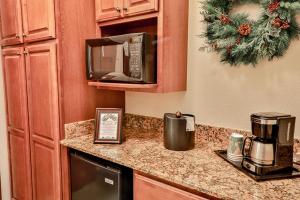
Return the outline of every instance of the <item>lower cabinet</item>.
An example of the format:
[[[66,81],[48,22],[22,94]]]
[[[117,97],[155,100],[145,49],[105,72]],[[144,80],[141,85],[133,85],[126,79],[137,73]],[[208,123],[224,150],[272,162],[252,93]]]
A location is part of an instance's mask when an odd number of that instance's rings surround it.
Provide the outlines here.
[[[196,195],[177,188],[158,181],[149,178],[144,176],[137,173],[135,173],[134,176],[134,200],[205,200],[207,199]]]

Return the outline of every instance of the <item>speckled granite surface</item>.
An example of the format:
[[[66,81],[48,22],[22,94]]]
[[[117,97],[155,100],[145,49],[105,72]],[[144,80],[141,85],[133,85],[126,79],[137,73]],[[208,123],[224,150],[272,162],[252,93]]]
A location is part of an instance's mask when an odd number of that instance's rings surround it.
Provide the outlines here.
[[[206,126],[197,126],[197,135],[196,146],[194,150],[183,152],[178,152],[170,151],[164,148],[162,138],[162,127],[153,121],[160,119],[152,118],[146,118],[143,120],[133,120],[133,118],[139,118],[139,116],[126,115],[125,120],[124,133],[126,140],[120,145],[111,145],[93,144],[93,130],[92,121],[82,122],[66,125],[66,131],[69,138],[60,142],[64,145],[114,162],[121,164],[139,171],[198,191],[212,196],[224,199],[300,199],[300,179],[276,180],[264,182],[256,182],[245,175],[217,156],[213,151],[220,149],[225,149],[227,145],[227,138],[232,130],[215,128]],[[246,131],[241,133],[247,134]]]

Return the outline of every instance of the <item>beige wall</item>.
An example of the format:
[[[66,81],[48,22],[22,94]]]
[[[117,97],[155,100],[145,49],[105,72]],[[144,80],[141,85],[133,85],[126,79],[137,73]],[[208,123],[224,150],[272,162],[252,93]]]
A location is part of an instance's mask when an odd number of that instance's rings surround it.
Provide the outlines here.
[[[296,125],[296,136],[300,138],[300,40],[293,41],[287,53],[283,58],[271,62],[267,61],[262,62],[254,68],[250,66],[233,67],[219,63],[219,56],[215,53],[199,52],[198,48],[203,44],[203,40],[197,36],[203,32],[205,28],[205,24],[201,23],[200,7],[199,0],[190,0],[189,33],[188,66],[188,86],[186,92],[182,92],[166,94],[154,94],[126,92],[126,112],[131,113],[160,117],[166,112],[173,112],[180,110],[186,113],[191,113],[196,115],[197,124],[198,123],[222,127],[236,128],[246,130],[250,130],[250,126],[249,117],[251,113],[262,111],[275,111],[293,114],[297,117],[298,121]]]
[[[11,199],[10,196],[10,187],[9,168],[8,159],[7,134],[6,125],[5,108],[4,99],[3,82],[2,65],[1,56],[0,57],[0,169],[2,196],[2,200],[7,200]],[[0,49],[0,54],[1,54],[1,50]]]

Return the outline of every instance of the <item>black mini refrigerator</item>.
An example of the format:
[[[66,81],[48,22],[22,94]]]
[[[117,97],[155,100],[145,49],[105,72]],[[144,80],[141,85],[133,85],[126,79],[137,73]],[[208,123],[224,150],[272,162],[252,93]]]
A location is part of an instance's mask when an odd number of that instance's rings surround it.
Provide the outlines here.
[[[74,150],[70,150],[71,183],[72,199],[73,200],[133,200],[133,174],[132,169],[127,168],[93,156]]]

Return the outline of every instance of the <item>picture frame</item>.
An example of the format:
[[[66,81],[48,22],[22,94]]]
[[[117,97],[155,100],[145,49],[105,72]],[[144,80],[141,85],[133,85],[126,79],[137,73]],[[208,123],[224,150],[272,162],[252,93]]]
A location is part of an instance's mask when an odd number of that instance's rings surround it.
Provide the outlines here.
[[[97,108],[96,110],[95,123],[94,144],[121,144],[122,142],[122,129],[123,113],[123,109],[121,108]]]

